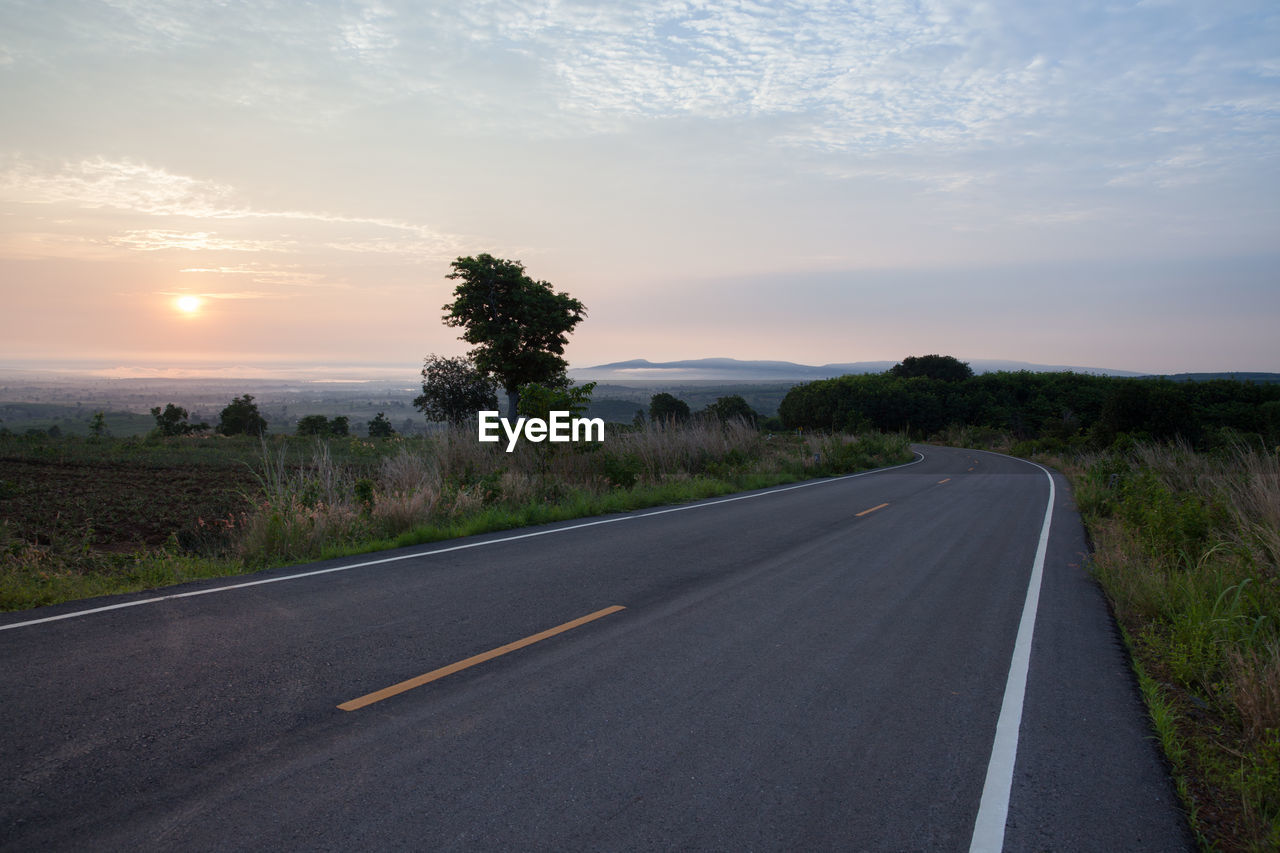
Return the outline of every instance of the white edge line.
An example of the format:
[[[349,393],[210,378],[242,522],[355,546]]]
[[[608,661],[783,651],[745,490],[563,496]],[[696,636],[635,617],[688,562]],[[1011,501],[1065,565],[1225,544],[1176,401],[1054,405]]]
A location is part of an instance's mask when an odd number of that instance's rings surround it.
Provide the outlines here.
[[[1011,661],[982,795],[971,841],[970,853],[1000,853],[1003,848],[1029,664],[1031,648],[1056,494],[1052,473],[1039,464],[1025,460],[1020,460],[1039,468],[1049,480],[1049,496]]]
[[[333,567],[180,593],[156,596],[37,619],[0,625],[0,631],[30,626],[176,599],[187,598],[368,567],[394,562],[431,556],[456,551],[486,546],[606,524],[688,510],[755,498],[787,491],[875,474],[917,464],[925,459],[923,454],[912,451],[918,458],[911,462],[835,477],[818,479],[748,494],[694,503],[645,512],[633,513],[571,525],[407,554]]]

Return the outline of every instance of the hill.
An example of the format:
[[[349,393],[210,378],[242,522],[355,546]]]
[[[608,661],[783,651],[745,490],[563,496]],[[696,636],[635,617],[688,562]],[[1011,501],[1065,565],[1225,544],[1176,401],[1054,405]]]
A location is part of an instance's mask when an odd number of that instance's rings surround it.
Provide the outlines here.
[[[746,382],[807,381],[853,374],[879,373],[890,369],[896,361],[873,361],[808,365],[784,361],[753,361],[728,358],[705,358],[655,363],[643,358],[569,370],[570,377],[578,381],[727,381]],[[975,373],[1006,371],[1061,372],[1067,371],[1107,376],[1139,376],[1136,372],[1104,368],[1036,364],[1014,361],[977,359],[969,362]]]
[[[1218,372],[1216,373],[1189,373],[1169,374],[1162,377],[1177,382],[1225,380],[1266,384],[1273,383],[1280,383],[1280,373],[1254,372]]]

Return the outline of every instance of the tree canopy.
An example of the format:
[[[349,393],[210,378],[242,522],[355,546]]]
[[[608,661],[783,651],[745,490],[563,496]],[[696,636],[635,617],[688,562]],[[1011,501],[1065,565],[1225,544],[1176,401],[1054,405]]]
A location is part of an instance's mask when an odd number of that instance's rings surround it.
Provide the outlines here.
[[[1280,443],[1280,386],[1222,380],[1178,382],[1155,378],[1118,378],[1071,373],[1034,373],[1023,371],[984,374],[960,383],[924,377],[900,378],[889,373],[844,376],[797,385],[790,390],[778,408],[784,425],[809,429],[906,431],[923,438],[953,426],[968,425],[1006,431],[1019,439],[1081,440],[1103,448],[1122,436],[1161,440],[1181,437],[1197,447],[1207,447],[1241,434],[1259,436],[1269,447]]]
[[[390,421],[383,412],[378,412],[375,417],[368,422],[367,427],[367,433],[370,438],[387,438],[395,435],[396,432]]]
[[[179,436],[202,432],[209,429],[209,425],[205,423],[192,424],[187,421],[189,414],[185,408],[168,403],[162,412],[160,407],[153,407],[150,412],[157,422],[154,434],[162,436]],[[100,422],[105,430],[105,419],[99,420],[103,413],[98,413],[95,417],[93,430],[95,435],[100,435],[101,431],[96,427]]]
[[[313,436],[324,437],[328,436],[341,437],[349,435],[349,416],[341,415],[330,419],[323,415],[315,414],[305,416],[299,420],[295,430],[296,436]]]
[[[649,420],[657,425],[673,421],[678,422],[686,420],[690,417],[690,408],[686,402],[667,392],[661,392],[651,397],[649,408]]]
[[[459,424],[475,416],[478,411],[496,409],[497,401],[493,381],[486,377],[468,357],[445,357],[433,354],[424,359],[422,394],[415,398],[414,405],[422,411],[428,420]]]
[[[580,416],[585,412],[590,404],[591,396],[597,383],[591,382],[576,387],[563,373],[558,379],[548,383],[531,383],[521,387],[520,392],[519,414],[531,417],[547,419],[552,411],[568,411],[573,416]]]
[[[453,272],[445,277],[458,282],[454,291],[454,301],[443,306],[445,325],[464,329],[460,339],[474,345],[469,355],[479,372],[496,379],[508,396],[508,417],[514,419],[517,415],[521,385],[553,383],[569,366],[562,356],[571,331],[585,316],[585,308],[581,302],[565,293],[555,291],[548,282],[534,280],[527,275],[521,262],[481,254],[475,257],[460,257],[451,264]]]
[[[232,402],[221,411],[217,431],[224,435],[246,434],[260,436],[267,432],[267,422],[261,415],[252,395],[245,394],[241,397],[234,398]]]
[[[910,356],[890,369],[889,374],[901,378],[913,378],[920,377],[945,381],[962,381],[974,375],[968,363],[962,362],[951,356],[930,354],[922,356]]]
[[[737,419],[742,419],[753,424],[759,416],[741,395],[719,396],[714,403],[708,405],[704,411],[708,415],[722,422]]]
[[[325,436],[329,434],[329,421],[326,416],[317,414],[305,416],[299,420],[295,429],[296,436]]]

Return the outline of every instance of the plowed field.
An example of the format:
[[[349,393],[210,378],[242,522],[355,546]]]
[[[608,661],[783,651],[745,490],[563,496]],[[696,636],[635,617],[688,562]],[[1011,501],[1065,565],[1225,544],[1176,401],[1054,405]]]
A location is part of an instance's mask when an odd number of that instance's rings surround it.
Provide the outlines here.
[[[8,537],[43,546],[68,544],[100,551],[126,552],[156,548],[175,535],[185,539],[198,530],[201,518],[206,524],[247,510],[259,485],[253,473],[246,468],[211,466],[155,467],[111,463],[0,458],[0,522],[8,528]]]

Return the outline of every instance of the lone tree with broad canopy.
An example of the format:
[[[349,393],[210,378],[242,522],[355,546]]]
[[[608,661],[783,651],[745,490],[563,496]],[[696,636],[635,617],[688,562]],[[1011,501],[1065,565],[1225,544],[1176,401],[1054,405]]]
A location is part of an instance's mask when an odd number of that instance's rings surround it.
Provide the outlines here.
[[[899,378],[924,377],[937,380],[957,382],[971,378],[974,374],[969,364],[953,357],[934,354],[908,357],[890,369],[889,374]]]
[[[330,423],[327,417],[323,415],[316,414],[305,416],[298,421],[295,431],[296,436],[325,436],[329,434],[330,428]]]
[[[649,420],[656,424],[665,424],[671,422],[682,422],[688,420],[690,416],[690,408],[686,402],[666,392],[661,392],[651,397],[649,409]]]
[[[245,394],[241,397],[234,398],[232,402],[221,411],[217,431],[224,435],[247,434],[257,436],[265,435],[267,428],[267,422],[260,413],[252,395]]]
[[[759,416],[740,395],[720,396],[715,402],[707,406],[704,411],[708,416],[724,422],[740,418],[753,425]]]
[[[508,395],[508,419],[517,418],[521,385],[554,383],[568,367],[563,355],[568,335],[585,316],[585,308],[581,302],[565,293],[557,293],[548,282],[534,280],[527,275],[521,262],[495,258],[487,253],[473,257],[460,257],[451,264],[453,272],[446,277],[457,282],[454,301],[443,306],[445,325],[464,328],[460,339],[476,346],[469,354],[477,369],[487,376],[492,376]]]
[[[475,416],[479,410],[491,410],[496,408],[497,400],[493,382],[474,365],[469,357],[456,357],[450,358],[432,354],[426,358],[421,372],[423,393],[414,399],[414,404],[430,421],[444,421],[454,425],[460,424]]]

